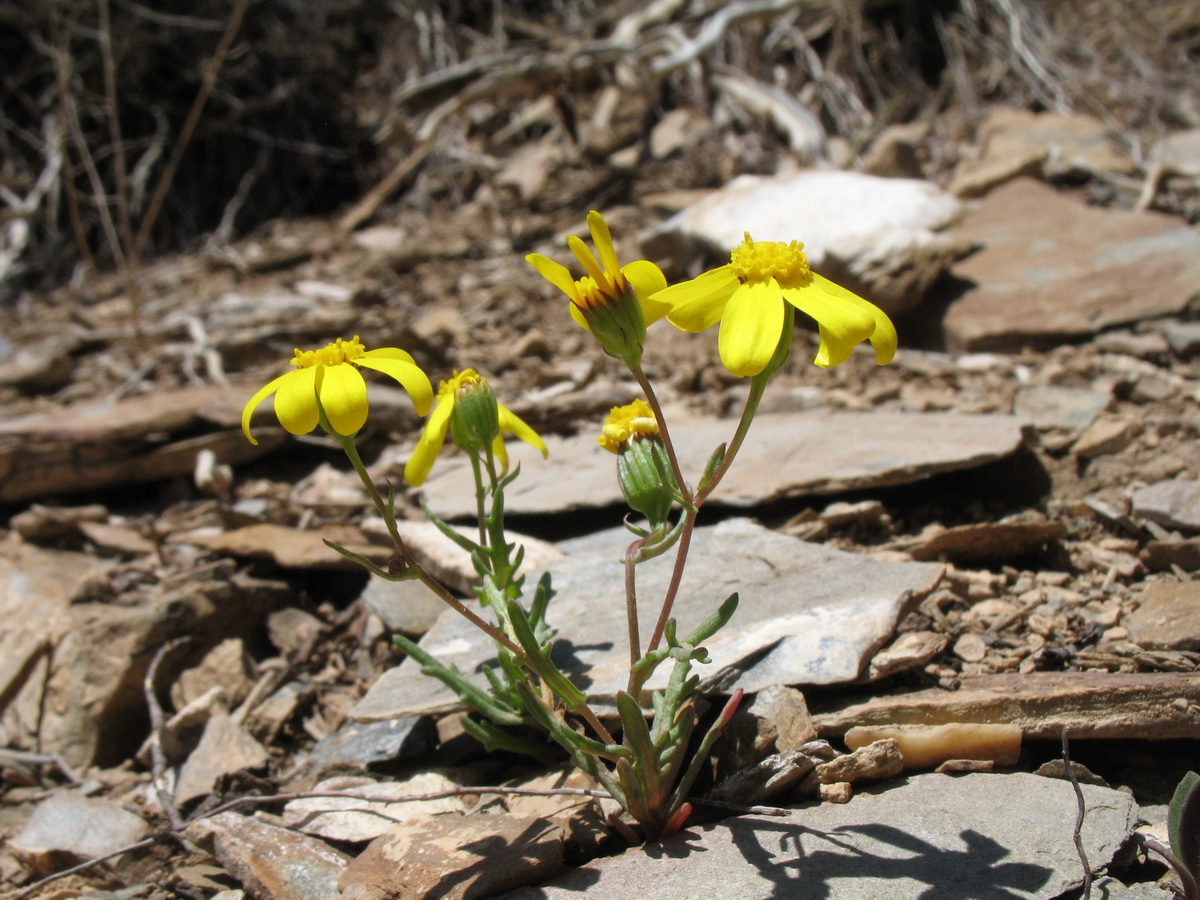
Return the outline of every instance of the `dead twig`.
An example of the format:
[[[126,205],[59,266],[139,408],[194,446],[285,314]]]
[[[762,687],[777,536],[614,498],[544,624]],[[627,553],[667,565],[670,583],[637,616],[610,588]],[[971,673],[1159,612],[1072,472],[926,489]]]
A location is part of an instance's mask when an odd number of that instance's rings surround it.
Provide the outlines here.
[[[173,650],[193,640],[191,637],[182,637],[170,641],[160,647],[154,656],[144,678],[143,687],[151,723],[150,748],[152,767],[152,781],[158,800],[174,831],[179,832],[184,828],[184,821],[166,784],[166,760],[162,745],[162,736],[164,725],[163,711],[158,701],[155,683],[158,668],[164,657]]]
[[[1090,900],[1090,895],[1093,876],[1082,840],[1081,831],[1086,810],[1084,798],[1077,779],[1072,769],[1069,752],[1068,728],[1064,727],[1062,735],[1062,755],[1067,777],[1071,784],[1077,800],[1077,812],[1073,832],[1074,842],[1083,870],[1083,900]]]
[[[73,785],[82,784],[82,780],[76,772],[57,754],[35,753],[4,748],[0,750],[0,766],[7,764],[17,766],[53,766],[58,769],[67,780]]]

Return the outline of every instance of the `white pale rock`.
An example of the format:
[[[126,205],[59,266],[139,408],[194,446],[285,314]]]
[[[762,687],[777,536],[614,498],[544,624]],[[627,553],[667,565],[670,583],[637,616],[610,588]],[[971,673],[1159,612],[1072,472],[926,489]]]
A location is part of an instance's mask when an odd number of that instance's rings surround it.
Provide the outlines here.
[[[1021,419],[1012,416],[874,411],[863,413],[821,410],[802,413],[773,413],[757,415],[737,458],[709,502],[738,507],[752,507],[792,497],[824,495],[913,483],[940,473],[976,467],[1008,456],[1022,445]],[[615,457],[598,446],[595,433],[568,437],[546,436],[549,458],[523,443],[509,446],[513,466],[520,462],[522,474],[506,492],[506,510],[509,514],[536,515],[624,504],[615,478]],[[429,508],[446,519],[475,516],[473,482],[467,461],[460,456],[441,460],[422,489]],[[685,478],[696,482],[714,448],[731,439],[737,424],[732,420],[684,419],[669,422]],[[610,522],[619,525],[619,513]]]
[[[462,786],[439,773],[425,772],[401,782],[382,783],[355,776],[341,776],[323,781],[315,786],[314,791],[351,791],[370,800],[347,797],[310,797],[291,801],[284,808],[283,825],[317,837],[346,842],[368,842],[387,832],[399,823],[421,819],[440,814],[465,813],[470,797],[454,796],[431,800],[405,800],[418,795],[454,790]]]
[[[803,242],[811,266],[838,281],[847,273],[855,286],[892,315],[913,307],[936,277],[962,253],[962,246],[935,232],[958,217],[960,201],[931,182],[906,178],[885,178],[854,171],[809,170],[780,176],[743,175],[678,214],[644,242],[643,252],[654,258],[677,256],[679,238],[700,242],[722,256],[741,243],[746,231],[757,241]]]
[[[814,170],[779,176],[740,175],[719,191],[714,192],[665,223],[664,230],[679,230],[727,251],[741,243],[747,230],[756,241],[803,241],[811,264],[818,267],[828,252],[848,259],[873,240],[896,231],[918,236],[949,224],[960,212],[959,200],[932,183],[914,179],[878,177],[850,171]]]
[[[149,832],[149,827],[142,819],[113,800],[86,797],[73,791],[59,791],[40,803],[23,829],[11,838],[7,848],[30,869],[42,876],[82,861],[104,856],[141,839]]]
[[[740,605],[731,622],[705,644],[714,662],[697,668],[705,690],[754,692],[773,684],[833,684],[856,680],[873,654],[891,637],[898,619],[911,604],[932,590],[943,573],[938,563],[884,563],[773,532],[746,520],[732,520],[696,530],[687,571],[673,611],[683,637],[704,620],[733,592],[739,592]],[[608,703],[624,688],[629,673],[623,571],[619,561],[632,536],[622,529],[615,529],[562,545],[569,555],[548,567],[556,594],[549,607],[548,622],[558,630],[557,659],[565,672],[586,675],[586,690],[595,703]],[[462,707],[456,696],[438,682],[423,675],[415,661],[407,658],[400,666],[385,672],[355,709],[354,718],[371,721],[416,714],[447,712]],[[448,610],[421,641],[421,646],[446,664],[472,674],[494,657],[494,643],[458,614]],[[669,579],[674,554],[667,554],[638,567],[643,639],[647,638]],[[648,686],[662,688],[670,669],[662,665]]]
[[[540,888],[521,889],[502,895],[502,900],[573,900],[585,893],[611,900],[693,900],[704,897],[725,900],[880,900],[927,900],[932,897],[998,897],[1033,900],[1056,897],[1082,884],[1082,873],[1072,836],[1077,805],[1069,782],[1023,774],[922,775],[858,794],[846,804],[827,804],[796,810],[784,818],[743,817],[684,831],[661,843],[631,850],[618,857],[598,860],[571,871]],[[1131,795],[1086,784],[1082,788],[1087,811],[1080,836],[1092,867],[1109,864],[1131,833],[1138,813]]]

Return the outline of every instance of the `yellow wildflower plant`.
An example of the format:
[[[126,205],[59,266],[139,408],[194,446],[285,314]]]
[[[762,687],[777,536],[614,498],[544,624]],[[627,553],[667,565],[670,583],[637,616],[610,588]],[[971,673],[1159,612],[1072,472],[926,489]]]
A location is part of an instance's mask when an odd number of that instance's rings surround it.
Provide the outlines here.
[[[329,426],[337,435],[351,436],[361,429],[368,416],[368,399],[365,381],[359,371],[363,367],[382,372],[397,381],[409,395],[418,414],[424,416],[428,414],[433,398],[432,383],[409,353],[394,347],[367,350],[357,334],[350,342],[339,338],[320,349],[303,351],[297,348],[291,361],[294,369],[274,379],[254,394],[243,408],[241,422],[243,432],[252,444],[258,443],[250,431],[251,417],[261,402],[273,394],[275,412],[284,429],[294,435],[308,434],[320,423],[322,411]]]
[[[490,396],[491,390],[486,380],[473,369],[466,369],[461,372],[455,371],[450,379],[440,383],[435,406],[415,449],[405,466],[404,474],[406,482],[414,488],[423,484],[432,468],[449,432],[457,404],[477,392],[486,391]],[[512,434],[539,450],[545,458],[549,454],[545,443],[531,427],[504,406],[496,402],[495,407],[498,416],[492,440],[492,450],[503,468],[507,468],[507,454],[503,439],[503,434]],[[476,434],[483,430],[475,423],[467,423],[466,427]]]
[[[814,363],[827,368],[847,360],[856,345],[868,339],[874,347],[877,364],[884,365],[894,357],[898,339],[894,326],[884,312],[861,297],[812,271],[801,242],[756,242],[746,233],[744,242],[732,251],[729,263],[652,295],[651,302],[668,305],[667,320],[682,330],[699,333],[720,321],[718,345],[721,361],[730,372],[740,377],[756,376],[766,368],[778,346],[785,327],[786,302],[815,320],[820,328],[820,344]]]
[[[615,455],[631,441],[644,436],[661,434],[659,425],[650,406],[644,399],[638,398],[628,404],[612,408],[602,427],[602,432],[598,440],[600,446]]]
[[[536,271],[565,294],[570,301],[570,314],[577,323],[592,332],[606,352],[618,358],[635,360],[640,358],[646,327],[666,315],[667,305],[651,300],[653,294],[667,287],[666,279],[657,265],[647,260],[636,260],[624,266],[620,265],[609,228],[602,215],[594,210],[588,213],[587,222],[596,252],[595,256],[579,237],[572,235],[567,238],[568,246],[587,274],[576,281],[565,266],[540,254],[528,254],[525,259]]]

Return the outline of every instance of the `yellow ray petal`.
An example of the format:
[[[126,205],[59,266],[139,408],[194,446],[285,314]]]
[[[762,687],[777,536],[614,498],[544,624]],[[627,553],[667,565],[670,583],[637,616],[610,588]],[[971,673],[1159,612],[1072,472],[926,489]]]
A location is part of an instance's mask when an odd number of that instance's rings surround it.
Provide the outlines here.
[[[666,315],[669,310],[668,304],[650,298],[655,294],[667,288],[667,280],[657,265],[647,260],[636,260],[622,267],[621,271],[633,288],[643,307],[645,323],[649,325]]]
[[[543,440],[530,426],[501,404],[498,408],[500,429],[502,433],[510,433],[540,451],[545,459],[548,455],[548,450]]]
[[[893,359],[898,343],[898,336],[894,325],[888,316],[878,307],[843,287],[813,272],[813,283],[826,292],[847,302],[857,304],[871,314],[875,322],[875,328],[869,339],[875,352],[877,365],[885,365]]]
[[[592,253],[581,239],[573,235],[569,235],[566,240],[569,248],[586,271],[592,278],[603,293],[611,295],[615,291],[611,279],[596,260]]]
[[[747,377],[759,374],[769,363],[779,343],[783,331],[785,310],[777,282],[773,278],[767,282],[748,283],[736,290],[726,305],[720,328],[718,342],[719,355],[725,367],[736,376]]]
[[[254,412],[263,400],[275,393],[286,378],[294,372],[293,370],[274,379],[255,393],[245,405],[242,412],[241,423],[242,429],[246,437],[253,444],[257,446],[258,442],[252,435],[250,429],[250,422]]]
[[[603,217],[599,212],[592,210],[587,217],[587,221],[594,245],[599,256],[599,261],[606,272],[613,273],[617,272],[620,268],[610,231]]]
[[[371,356],[380,351],[372,351],[357,360],[360,365],[382,372],[400,383],[410,397],[419,416],[428,415],[433,400],[433,391],[431,383],[426,373],[413,363],[411,355],[403,354],[408,358]]]
[[[357,433],[365,423],[368,413],[368,399],[365,381],[355,366],[345,363],[325,367],[318,378],[317,391],[328,422],[336,433],[347,436]]]
[[[526,256],[526,261],[544,278],[563,292],[574,303],[579,301],[579,292],[575,282],[568,269],[557,262],[541,254],[530,254]]]
[[[726,265],[710,271],[692,280],[671,286],[650,296],[651,302],[668,305],[667,319],[678,328],[691,332],[703,331],[720,321],[726,304],[740,284],[731,266]]]
[[[806,287],[784,289],[783,294],[785,299],[798,309],[815,320],[820,327],[822,341],[815,362],[819,366],[828,367],[836,365],[848,358],[855,346],[871,336],[875,328],[875,318],[865,307],[866,303],[848,291],[834,295],[812,281]]]
[[[503,437],[499,434],[493,439],[492,446],[492,451],[495,458],[499,463],[500,473],[507,474],[509,462],[507,451]]]
[[[279,378],[274,402],[276,414],[282,426],[293,435],[308,434],[318,425],[319,417],[316,394],[316,377],[320,366],[310,366],[292,371]]]
[[[412,454],[406,463],[404,473],[405,481],[414,488],[423,484],[432,468],[445,441],[454,405],[454,393],[439,394],[438,401],[427,421],[426,426]]]
[[[403,360],[415,364],[415,360],[412,355],[401,349],[393,347],[384,347],[367,351],[362,354],[356,362],[364,358],[382,358]]]

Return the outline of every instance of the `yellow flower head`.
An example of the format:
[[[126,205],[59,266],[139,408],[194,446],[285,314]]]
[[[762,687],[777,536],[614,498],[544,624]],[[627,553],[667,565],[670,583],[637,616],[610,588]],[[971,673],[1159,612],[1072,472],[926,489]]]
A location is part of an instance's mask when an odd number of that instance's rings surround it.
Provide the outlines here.
[[[644,436],[660,434],[659,426],[651,408],[645,400],[639,398],[626,405],[612,408],[604,424],[598,442],[607,451],[616,454],[631,441]]]
[[[409,395],[418,414],[422,416],[428,414],[432,400],[432,386],[428,377],[416,364],[411,355],[397,348],[383,348],[367,351],[357,335],[350,341],[339,339],[317,350],[295,350],[291,363],[296,368],[274,379],[254,394],[243,408],[241,424],[243,431],[252,444],[258,443],[250,431],[251,416],[260,403],[273,394],[276,415],[284,429],[293,435],[307,434],[317,426],[323,410],[329,427],[338,434],[349,437],[361,429],[368,416],[368,399],[365,381],[359,371],[361,367],[374,369],[396,379]]]
[[[450,379],[440,383],[435,407],[412,455],[405,465],[405,481],[414,488],[424,483],[446,439],[458,401],[469,399],[478,392],[485,392],[494,403],[494,397],[486,380],[471,368],[461,372],[455,371]],[[512,434],[539,450],[545,458],[548,452],[544,442],[530,426],[501,404],[495,403],[498,418],[492,441],[492,451],[506,470],[508,461],[502,434]],[[477,426],[472,431],[482,431]]]
[[[640,357],[646,327],[661,318],[667,311],[667,305],[652,301],[650,296],[668,286],[664,276],[654,262],[639,260],[620,266],[609,229],[601,214],[593,210],[588,214],[587,221],[598,259],[580,238],[572,235],[567,238],[568,246],[587,274],[575,281],[567,268],[541,254],[530,254],[525,258],[536,271],[566,294],[570,302],[570,314],[576,322],[593,333],[606,351],[619,358]]]
[[[870,339],[880,366],[893,359],[898,339],[893,324],[883,311],[859,296],[810,270],[802,242],[754,242],[747,232],[744,242],[732,251],[730,263],[654,294],[651,301],[669,306],[668,321],[684,331],[699,332],[721,322],[718,345],[721,361],[731,373],[743,377],[760,374],[769,364],[784,331],[786,310],[784,301],[817,321],[821,340],[814,363],[827,368],[845,361],[858,343]]]

